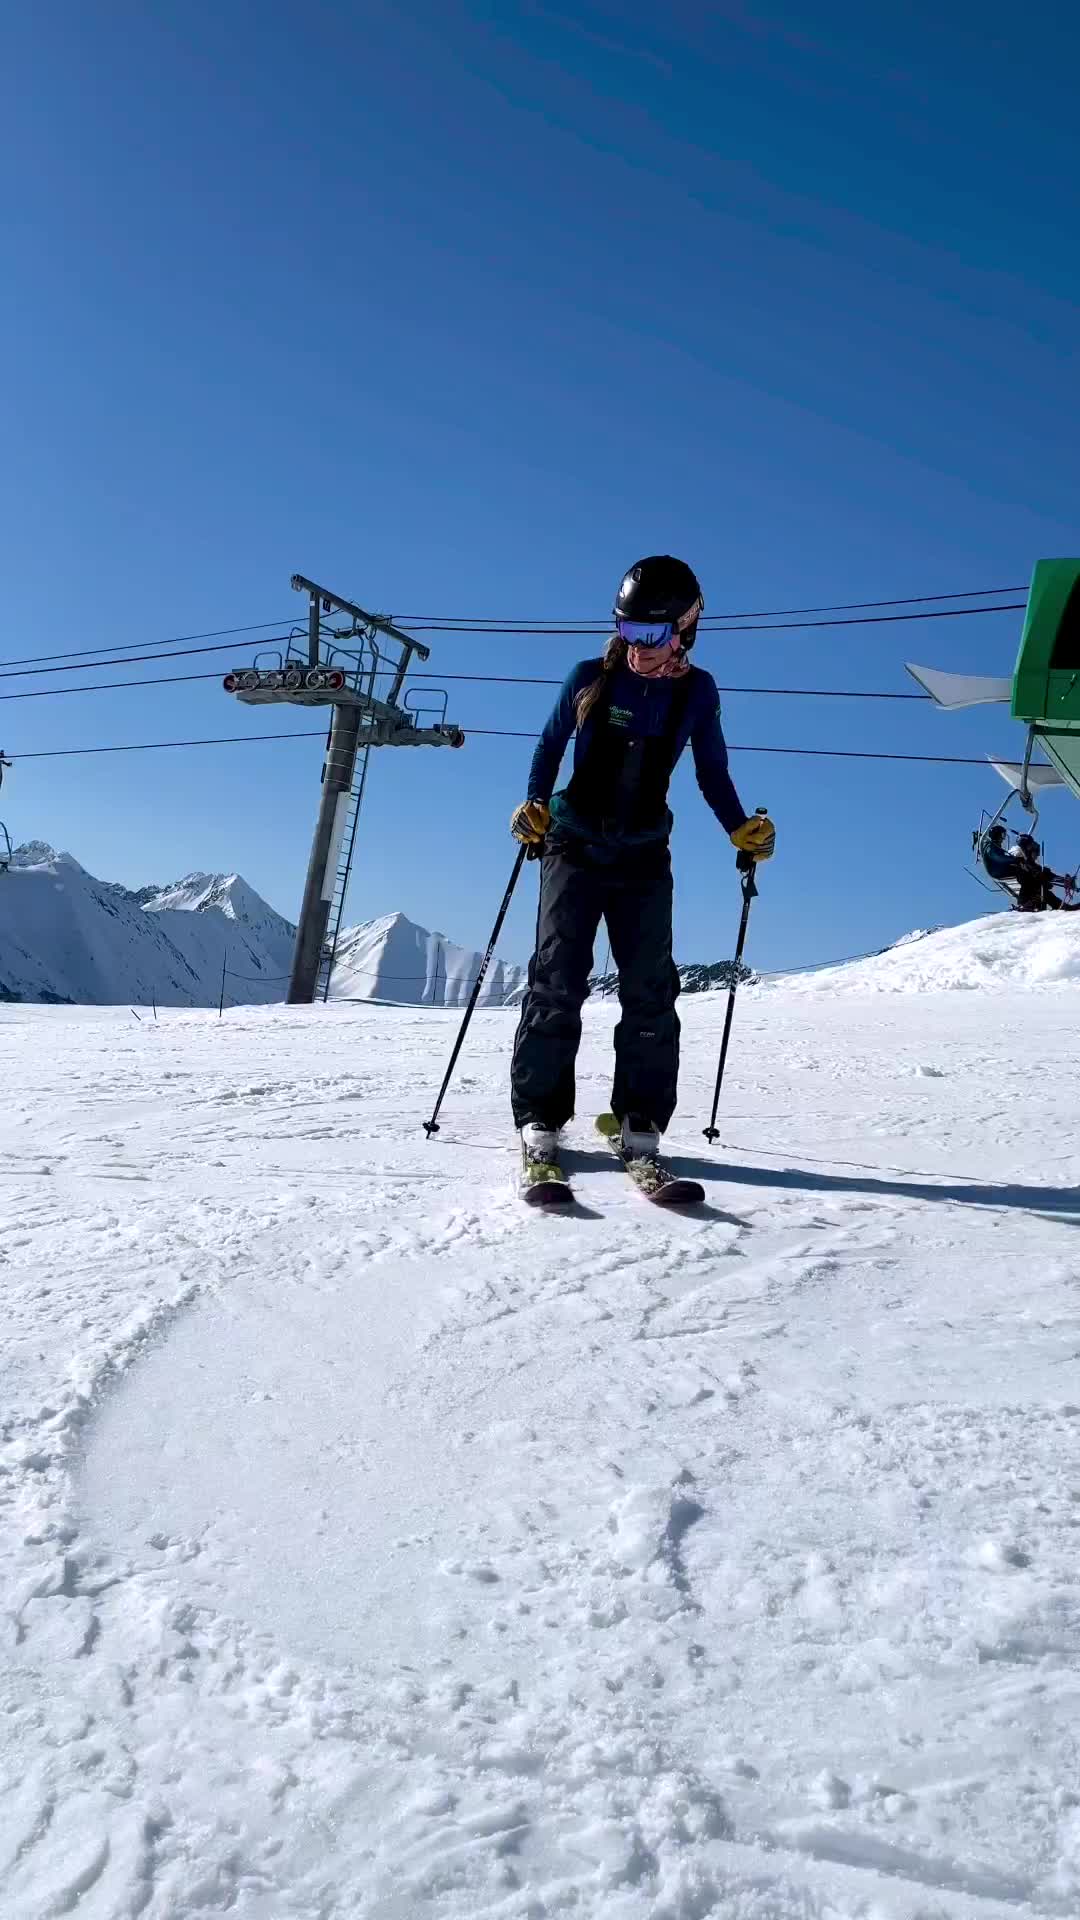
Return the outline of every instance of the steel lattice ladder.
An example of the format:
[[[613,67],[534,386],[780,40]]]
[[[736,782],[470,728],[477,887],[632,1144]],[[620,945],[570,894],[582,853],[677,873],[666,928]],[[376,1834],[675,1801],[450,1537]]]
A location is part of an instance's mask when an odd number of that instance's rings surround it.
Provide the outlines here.
[[[360,748],[356,757],[352,786],[349,793],[341,837],[325,940],[320,956],[315,995],[316,1000],[327,1001],[344,915],[344,911],[371,748],[369,744]]]

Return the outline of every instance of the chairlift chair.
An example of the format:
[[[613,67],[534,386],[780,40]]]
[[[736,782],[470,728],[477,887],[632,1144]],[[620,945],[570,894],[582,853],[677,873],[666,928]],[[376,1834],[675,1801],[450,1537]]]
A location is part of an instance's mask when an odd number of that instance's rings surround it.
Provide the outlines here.
[[[1019,804],[1031,824],[1016,831],[1035,832],[1040,814],[1031,790],[1043,784],[1039,778],[1041,767],[1030,765],[1034,734],[1030,734],[1023,765],[1001,762],[991,762],[995,770],[1010,788],[997,810],[991,814],[987,808],[982,808],[979,824],[972,834],[972,852],[977,863],[981,861],[984,846],[994,828],[1001,824],[1012,830],[1009,813],[1015,802]],[[1018,900],[1018,889],[1015,883],[1005,879],[998,880],[988,872],[985,881],[979,873],[967,868],[972,877],[987,891],[1004,893],[1015,910]],[[1059,777],[1055,777],[1053,784],[1058,784]]]
[[[972,832],[972,851],[976,862],[982,863],[983,850],[993,829],[1002,824],[1010,831],[1014,831],[1007,812],[1014,801],[1023,802],[1024,797],[1019,789],[1013,789],[992,815],[985,806],[981,811],[979,824]],[[986,891],[1004,893],[1014,910],[1018,904],[1019,889],[1017,883],[1008,879],[997,879],[984,868],[985,880],[977,870],[966,869]],[[1038,811],[1032,806],[1029,813],[1030,824],[1015,831],[1033,832],[1038,823]]]
[[[1034,797],[1035,792],[1064,784],[1060,774],[1052,768],[1030,762],[1031,741],[1024,763],[992,762],[994,769],[1010,788],[998,809],[993,814],[983,807],[979,824],[972,834],[972,851],[977,862],[981,861],[982,850],[993,828],[1000,824],[1019,839],[1024,833],[1034,840],[1040,815]],[[1013,908],[1017,908],[1019,890],[1015,882],[1005,879],[998,880],[987,872],[985,880],[980,873],[969,867],[965,869],[985,891],[1005,893]],[[1014,824],[1009,812],[1017,802],[1027,817]],[[1075,875],[1071,881],[1064,880],[1067,897],[1075,890]],[[1036,841],[1040,861],[1045,859],[1045,849],[1041,842]]]

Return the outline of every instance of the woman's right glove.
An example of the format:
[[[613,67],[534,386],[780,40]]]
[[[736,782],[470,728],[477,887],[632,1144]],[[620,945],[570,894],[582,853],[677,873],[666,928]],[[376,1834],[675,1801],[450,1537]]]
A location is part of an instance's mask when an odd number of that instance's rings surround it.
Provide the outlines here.
[[[541,800],[529,799],[515,810],[510,822],[512,836],[520,843],[533,847],[540,847],[550,826],[551,815],[548,805]]]

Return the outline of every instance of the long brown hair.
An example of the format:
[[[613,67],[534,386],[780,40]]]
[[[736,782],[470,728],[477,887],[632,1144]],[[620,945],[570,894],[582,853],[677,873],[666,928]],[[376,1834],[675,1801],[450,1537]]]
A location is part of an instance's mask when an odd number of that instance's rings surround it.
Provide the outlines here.
[[[628,654],[628,643],[616,632],[609,639],[602,660],[600,675],[578,695],[575,705],[576,724],[579,732],[606,691],[611,676],[626,662]]]

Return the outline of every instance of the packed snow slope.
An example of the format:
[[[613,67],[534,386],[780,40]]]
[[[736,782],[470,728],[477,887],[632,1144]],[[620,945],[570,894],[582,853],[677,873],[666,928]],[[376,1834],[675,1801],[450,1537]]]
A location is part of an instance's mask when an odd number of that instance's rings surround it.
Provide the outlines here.
[[[295,928],[272,908],[238,875],[192,874],[168,886],[131,890],[90,876],[71,856],[36,841],[17,850],[10,871],[0,875],[0,1001],[149,1006],[218,1006],[223,984],[229,1006],[282,1002],[292,961]],[[332,984],[332,996],[455,1007],[468,1000],[482,957],[393,914],[343,932]],[[482,988],[481,1005],[499,1006],[523,980],[523,970],[494,959]]]
[[[685,1001],[682,1106],[669,1139],[676,1163],[706,1182],[707,1207],[683,1217],[648,1208],[588,1127],[608,1098],[612,1005],[589,1006],[569,1162],[580,1204],[545,1218],[515,1202],[505,1084],[513,1015],[479,1014],[433,1141],[421,1131],[458,1016],[364,1006],[174,1014],[140,1027],[121,1011],[0,1008],[0,1275],[5,1307],[0,1495],[0,1911],[5,1919],[334,1920],[1015,1920],[1080,1913],[1080,1144],[1069,991],[1003,985],[988,995],[753,992],[739,1004],[716,1151],[701,1142],[725,1002],[710,994]]]

